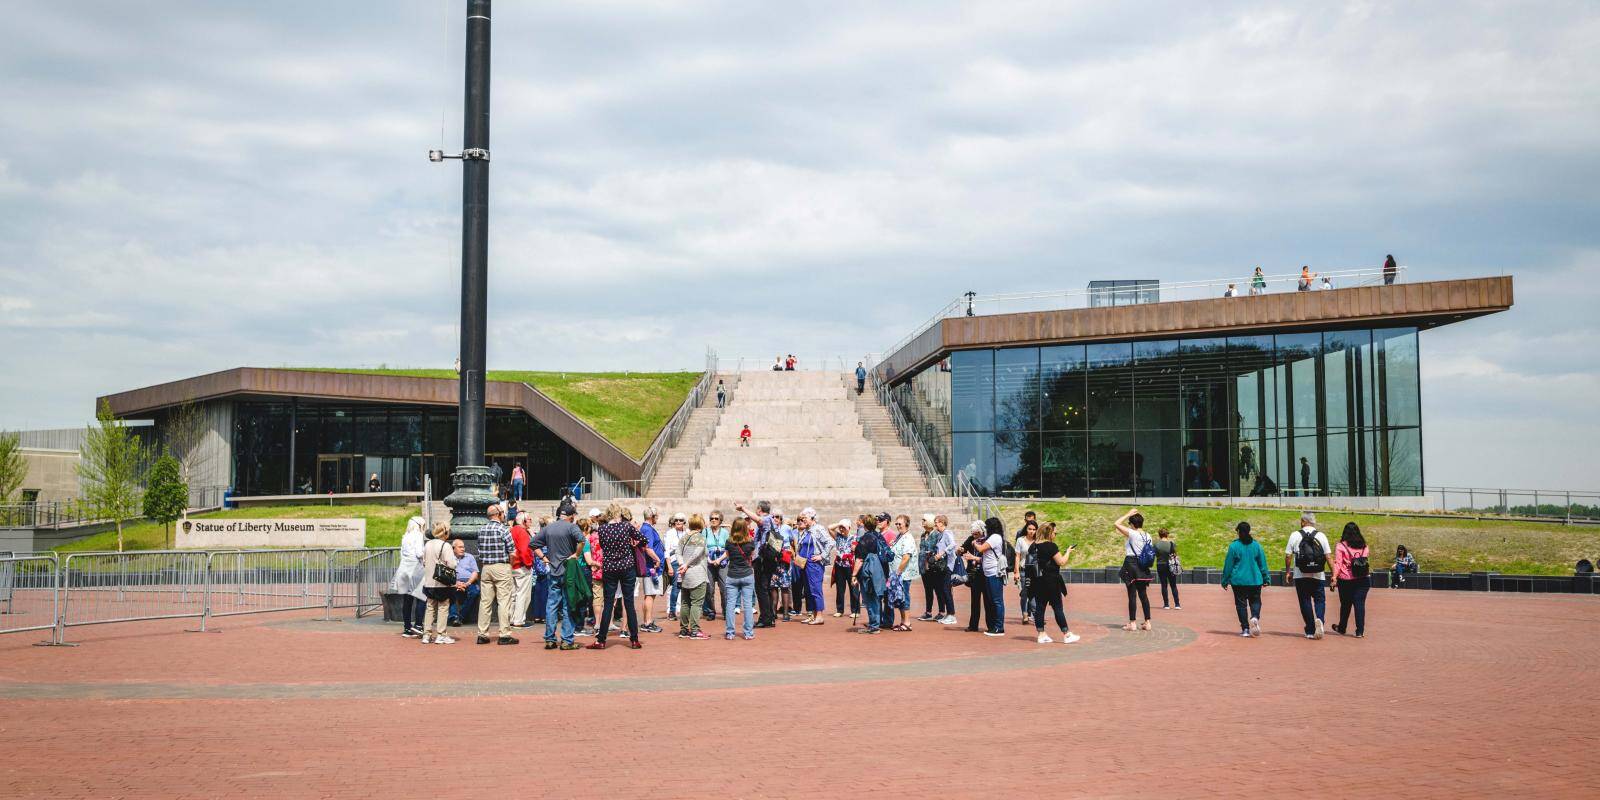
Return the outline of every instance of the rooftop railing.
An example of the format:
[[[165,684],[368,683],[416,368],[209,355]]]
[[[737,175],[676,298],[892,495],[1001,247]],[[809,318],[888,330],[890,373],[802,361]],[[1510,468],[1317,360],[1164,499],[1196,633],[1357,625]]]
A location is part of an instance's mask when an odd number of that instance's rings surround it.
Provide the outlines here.
[[[943,320],[960,317],[1172,302],[1224,297],[1231,288],[1239,299],[1257,295],[1299,291],[1302,274],[1296,273],[1253,275],[1192,281],[1138,283],[1124,280],[1120,285],[1056,291],[995,294],[970,293],[957,297],[885,351],[885,355],[892,355]],[[1387,275],[1382,268],[1325,269],[1312,272],[1310,291],[1357,287],[1399,282],[1408,268],[1401,266]]]

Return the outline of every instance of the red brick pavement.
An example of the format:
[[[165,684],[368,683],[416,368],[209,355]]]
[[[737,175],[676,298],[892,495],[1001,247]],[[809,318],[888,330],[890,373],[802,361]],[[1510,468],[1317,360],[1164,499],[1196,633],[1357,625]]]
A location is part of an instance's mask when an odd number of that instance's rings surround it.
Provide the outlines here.
[[[426,647],[370,623],[312,624],[309,613],[226,619],[219,634],[182,634],[183,620],[74,629],[79,649],[32,648],[30,633],[0,637],[0,797],[406,797],[439,794],[438,785],[509,789],[521,796],[781,797],[886,796],[1230,796],[1282,792],[1331,796],[1596,796],[1594,709],[1600,689],[1586,672],[1599,655],[1600,603],[1595,598],[1374,591],[1367,639],[1303,640],[1290,590],[1267,591],[1263,639],[1239,639],[1228,596],[1214,587],[1188,587],[1185,611],[1157,612],[1158,632],[1130,634],[1107,626],[1126,609],[1120,587],[1077,586],[1068,611],[1085,641],[1047,651],[1014,618],[1003,641],[922,623],[912,634],[850,635],[838,619],[818,629],[785,624],[751,642],[690,642],[650,635],[643,651],[547,653],[530,640],[519,647]],[[444,686],[461,693],[457,700],[408,694]]]

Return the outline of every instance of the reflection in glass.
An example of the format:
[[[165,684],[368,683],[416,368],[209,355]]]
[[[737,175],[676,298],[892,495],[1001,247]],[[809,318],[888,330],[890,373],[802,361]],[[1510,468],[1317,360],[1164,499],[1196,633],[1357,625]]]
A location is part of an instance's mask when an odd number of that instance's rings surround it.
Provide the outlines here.
[[[1091,431],[1106,430],[1131,430],[1133,423],[1133,398],[1132,344],[1097,344],[1087,346],[1086,351],[1088,365],[1087,404],[1088,425]]]
[[[995,479],[996,491],[1001,495],[1037,495],[1040,489],[1040,456],[1041,434],[1036,431],[1002,431],[994,433],[995,451]]]
[[[1087,435],[1081,432],[1043,433],[1042,474],[1042,495],[1049,497],[1087,497]]]
[[[994,434],[987,432],[980,433],[953,433],[951,440],[952,457],[957,475],[965,475],[979,493],[992,495],[995,491],[994,468]]]
[[[994,361],[995,399],[993,428],[1005,430],[1036,430],[1040,428],[1039,410],[1040,398],[1040,368],[1038,348],[1025,347],[995,350]]]
[[[1380,383],[1377,424],[1388,427],[1413,426],[1420,425],[1419,357],[1416,328],[1411,328],[1377,330],[1373,332],[1374,345],[1381,347],[1379,354],[1380,364],[1378,372]]]
[[[1086,416],[1088,373],[1086,350],[1082,344],[1040,347],[1041,363],[1041,401],[1044,430],[1087,430],[1087,414]]]
[[[952,431],[976,431],[993,430],[994,390],[994,350],[989,350],[956,351],[949,356],[953,369],[952,378]]]
[[[1180,429],[1181,411],[1179,400],[1181,372],[1179,341],[1168,341],[1142,342],[1134,344],[1134,373],[1135,422],[1133,426],[1135,430],[1162,429]]]
[[[1139,458],[1133,447],[1134,436],[1132,431],[1097,431],[1090,434],[1088,450],[1088,479],[1090,494],[1110,494],[1134,496],[1137,488],[1135,477]]]

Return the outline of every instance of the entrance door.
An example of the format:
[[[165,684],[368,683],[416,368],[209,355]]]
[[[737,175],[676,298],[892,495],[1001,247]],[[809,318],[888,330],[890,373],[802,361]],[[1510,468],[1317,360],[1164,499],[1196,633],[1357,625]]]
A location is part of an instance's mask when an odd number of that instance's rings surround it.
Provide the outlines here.
[[[360,472],[366,461],[363,455],[319,454],[317,458],[317,474],[316,490],[318,494],[360,492],[366,489],[365,478]]]

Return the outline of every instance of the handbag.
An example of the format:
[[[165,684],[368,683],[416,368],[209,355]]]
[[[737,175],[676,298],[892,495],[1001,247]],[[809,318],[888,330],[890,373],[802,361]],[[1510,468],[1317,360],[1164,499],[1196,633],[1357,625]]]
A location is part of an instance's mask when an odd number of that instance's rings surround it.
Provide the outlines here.
[[[1176,578],[1182,576],[1182,567],[1180,558],[1175,551],[1170,557],[1169,562],[1169,569],[1172,576]]]
[[[649,568],[648,559],[645,553],[645,545],[641,542],[634,546],[634,552],[636,572],[636,577],[645,578],[649,576]]]
[[[444,586],[450,587],[454,587],[457,582],[457,569],[440,561],[436,563],[433,574],[433,579],[438,583]]]

